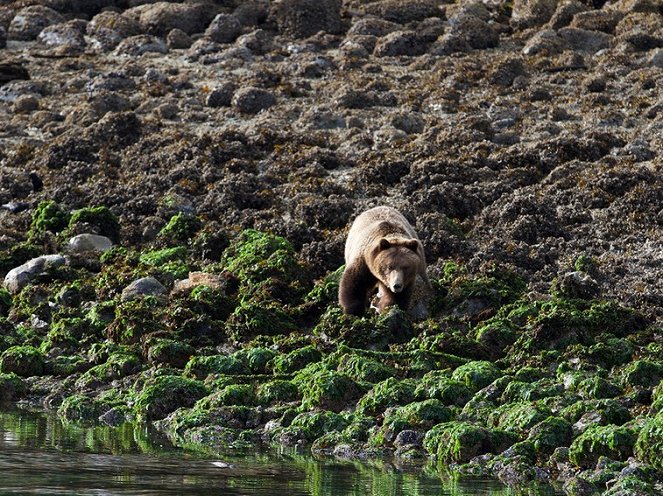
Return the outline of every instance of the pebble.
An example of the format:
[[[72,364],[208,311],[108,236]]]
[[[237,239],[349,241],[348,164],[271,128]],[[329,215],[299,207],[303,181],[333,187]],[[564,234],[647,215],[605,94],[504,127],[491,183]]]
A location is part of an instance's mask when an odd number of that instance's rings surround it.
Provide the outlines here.
[[[242,29],[240,21],[233,14],[218,14],[212,21],[205,32],[205,35],[217,43],[231,43],[235,41],[241,33]]]
[[[193,42],[192,38],[185,32],[178,28],[173,28],[168,34],[166,38],[166,43],[170,49],[186,49],[190,48]]]
[[[234,83],[226,82],[210,91],[206,99],[206,106],[214,108],[231,106],[233,95],[237,88]]]
[[[74,236],[68,242],[69,251],[77,253],[91,251],[104,252],[110,250],[113,246],[112,241],[107,237],[94,234],[85,233]]]
[[[276,98],[271,92],[255,87],[244,87],[236,91],[232,98],[231,105],[244,114],[255,114],[276,104]]]
[[[167,293],[167,289],[156,279],[154,277],[148,276],[136,280],[123,289],[121,299],[124,301],[136,299],[145,296],[162,296]]]
[[[10,293],[15,294],[19,292],[41,273],[48,269],[57,267],[65,264],[65,258],[61,255],[57,254],[55,255],[45,255],[32,259],[25,263],[9,271],[6,275],[4,281],[4,286]]]

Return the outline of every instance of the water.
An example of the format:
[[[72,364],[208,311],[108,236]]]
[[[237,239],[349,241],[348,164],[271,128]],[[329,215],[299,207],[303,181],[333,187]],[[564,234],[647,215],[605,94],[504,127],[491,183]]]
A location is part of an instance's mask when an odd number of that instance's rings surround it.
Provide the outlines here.
[[[194,453],[175,447],[163,436],[146,428],[127,425],[118,428],[92,427],[63,423],[53,415],[22,411],[0,412],[0,495],[25,494],[64,495],[201,495],[302,496],[307,495],[402,496],[460,496],[479,495],[502,496],[516,494],[495,481],[477,480],[460,481],[441,477],[437,471],[398,467],[385,462],[363,463],[292,454],[251,454],[234,453],[222,456]]]

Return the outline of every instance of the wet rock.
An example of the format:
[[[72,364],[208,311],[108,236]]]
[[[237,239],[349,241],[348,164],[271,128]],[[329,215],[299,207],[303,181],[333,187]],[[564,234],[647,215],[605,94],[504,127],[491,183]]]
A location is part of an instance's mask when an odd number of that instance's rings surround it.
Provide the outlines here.
[[[160,36],[166,36],[169,31],[176,28],[180,29],[186,33],[191,34],[203,32],[218,12],[217,7],[206,2],[194,3],[181,3],[158,2],[131,8],[125,11],[123,15],[135,20],[139,23],[143,30],[150,34]]]
[[[233,96],[238,87],[232,82],[227,82],[211,90],[207,96],[206,101],[206,105],[213,108],[220,107],[226,107],[231,105]]]
[[[233,14],[218,14],[212,21],[205,32],[205,35],[217,43],[233,43],[241,33],[242,29],[240,21]]]
[[[166,38],[166,43],[170,49],[187,49],[192,45],[193,41],[191,37],[185,32],[178,28],[173,28],[175,29],[170,30]]]
[[[591,31],[577,28],[567,27],[559,30],[558,34],[566,43],[572,49],[594,53],[600,50],[610,48],[614,42],[614,37],[606,33],[595,31]]]
[[[557,7],[557,0],[514,0],[512,8],[512,13],[510,22],[512,26],[518,29],[523,29],[542,25],[549,21],[555,12]]]
[[[112,248],[113,242],[108,237],[87,233],[83,233],[71,238],[68,243],[69,250],[72,252],[83,252],[92,251],[105,252]]]
[[[156,279],[150,276],[138,279],[133,282],[123,289],[122,294],[122,300],[124,301],[137,299],[146,296],[156,296],[158,297],[167,294],[167,289]]]
[[[432,0],[383,0],[369,3],[362,8],[363,12],[367,14],[371,14],[381,18],[395,23],[404,24],[442,15],[442,11],[438,7],[439,2]]]
[[[276,104],[276,98],[271,92],[255,87],[244,87],[236,91],[232,98],[231,105],[242,113],[250,114],[254,114],[271,107]]]
[[[15,294],[19,292],[33,280],[42,273],[47,270],[58,267],[65,264],[65,258],[61,255],[44,255],[30,260],[24,264],[9,271],[5,277],[4,282],[4,286],[10,293]]]
[[[147,35],[138,35],[126,38],[119,43],[114,52],[117,55],[122,55],[136,57],[148,52],[165,54],[168,53],[168,48],[164,41],[153,36]]]
[[[111,408],[106,412],[99,416],[98,420],[102,423],[109,426],[115,427],[120,425],[128,420],[126,414],[124,410],[120,408]]]
[[[7,33],[9,39],[25,41],[34,40],[44,28],[54,24],[63,23],[65,20],[63,16],[56,11],[47,7],[39,5],[33,5],[22,9],[16,14],[12,20]]]
[[[42,44],[49,47],[56,47],[64,49],[70,52],[78,52],[83,51],[86,47],[86,43],[84,37],[85,27],[85,23],[78,21],[70,21],[70,22],[48,26],[39,33],[37,40]]]
[[[426,52],[427,48],[427,44],[420,38],[416,32],[410,31],[395,31],[379,39],[376,44],[373,54],[378,57],[391,56],[397,56],[401,55],[414,56],[420,55]]]
[[[332,34],[340,34],[344,29],[340,14],[341,0],[282,0],[273,4],[270,15],[274,18],[281,34],[297,38],[305,38],[322,31]]]
[[[399,432],[394,441],[394,446],[398,447],[405,446],[422,446],[424,436],[420,433],[414,430],[406,429]]]

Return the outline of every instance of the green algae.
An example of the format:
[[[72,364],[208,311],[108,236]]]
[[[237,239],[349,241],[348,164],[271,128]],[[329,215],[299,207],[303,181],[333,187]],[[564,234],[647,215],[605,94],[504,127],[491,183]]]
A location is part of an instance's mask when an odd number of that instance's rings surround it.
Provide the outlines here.
[[[280,379],[276,379],[260,384],[258,387],[256,392],[257,400],[260,404],[277,404],[293,402],[301,400],[301,394],[299,388],[291,381]]]
[[[487,386],[500,377],[503,373],[493,363],[486,361],[473,361],[460,366],[453,371],[452,375],[452,379],[465,384],[471,390],[475,392]]]
[[[553,416],[549,416],[529,429],[528,438],[533,444],[534,451],[537,455],[550,454],[558,447],[569,446],[573,438],[572,424],[568,421],[562,418]]]
[[[183,212],[179,212],[170,218],[167,224],[159,231],[158,236],[161,238],[167,239],[173,242],[188,242],[202,226],[202,222],[194,215]]]
[[[637,437],[634,447],[634,453],[637,458],[642,461],[649,464],[657,470],[663,471],[663,413],[660,413],[654,417],[647,420],[642,427]]]
[[[191,406],[198,400],[207,395],[208,391],[204,384],[199,381],[180,376],[170,375],[164,375],[148,379],[140,391],[136,391],[136,397],[134,405],[134,411],[138,418],[148,420],[160,419],[178,408]]]
[[[71,215],[63,211],[59,205],[53,201],[41,201],[34,210],[32,217],[30,228],[30,236],[32,237],[45,231],[50,231],[57,234],[69,225]]]
[[[101,412],[100,406],[90,397],[83,395],[73,395],[65,398],[58,409],[58,415],[62,418],[68,421],[91,422],[97,419]]]
[[[299,389],[302,394],[302,400],[301,409],[306,410],[317,408],[338,412],[343,409],[352,399],[356,399],[362,391],[361,386],[348,376],[328,368],[323,363],[314,363],[299,371],[295,376],[293,382]]]
[[[408,404],[415,400],[416,381],[409,379],[399,380],[392,377],[381,382],[372,387],[357,403],[357,412],[361,414],[373,416],[380,414],[390,407]]]
[[[633,454],[633,448],[637,438],[637,431],[632,428],[610,424],[605,426],[597,425],[593,425],[587,428],[584,432],[574,439],[569,449],[569,457],[571,462],[580,467],[590,467],[595,465],[601,455],[617,460],[625,460]]]
[[[116,242],[119,240],[120,226],[117,216],[111,212],[109,208],[105,206],[100,206],[96,207],[88,207],[73,211],[69,219],[68,226],[69,229],[74,229],[76,225],[81,224],[89,225],[93,227],[96,233],[107,237]]]
[[[459,421],[452,421],[438,424],[428,431],[424,439],[424,448],[430,454],[436,455],[439,462],[444,464],[457,463],[465,463],[476,456],[491,452],[498,452],[513,444],[517,439],[517,435],[497,430],[490,430],[476,424]]]
[[[44,374],[44,368],[45,358],[42,352],[33,346],[26,345],[24,346],[13,346],[3,351],[0,357],[0,372],[7,373],[13,373],[19,376],[25,377],[38,376]]]
[[[223,355],[212,355],[210,356],[193,356],[186,365],[184,371],[186,375],[202,379],[206,378],[209,374],[236,375],[243,375],[251,372],[244,362],[235,356]]]

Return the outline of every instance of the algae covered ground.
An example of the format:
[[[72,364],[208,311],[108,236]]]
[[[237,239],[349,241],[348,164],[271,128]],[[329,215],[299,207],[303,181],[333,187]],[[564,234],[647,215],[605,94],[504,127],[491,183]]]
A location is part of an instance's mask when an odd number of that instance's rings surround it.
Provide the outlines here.
[[[128,422],[150,422],[184,447],[210,451],[287,447],[358,460],[394,457],[402,463],[432,463],[463,476],[493,476],[518,489],[560,484],[567,494],[652,495],[663,492],[663,133],[663,11],[656,0],[487,2],[314,0],[185,2],[23,0],[0,7],[0,272],[0,400],[57,411],[66,421],[121,426]],[[346,231],[354,216],[379,203],[396,207],[412,222],[424,244],[434,291],[426,320],[414,320],[398,309],[357,318],[342,315],[337,300]]]

